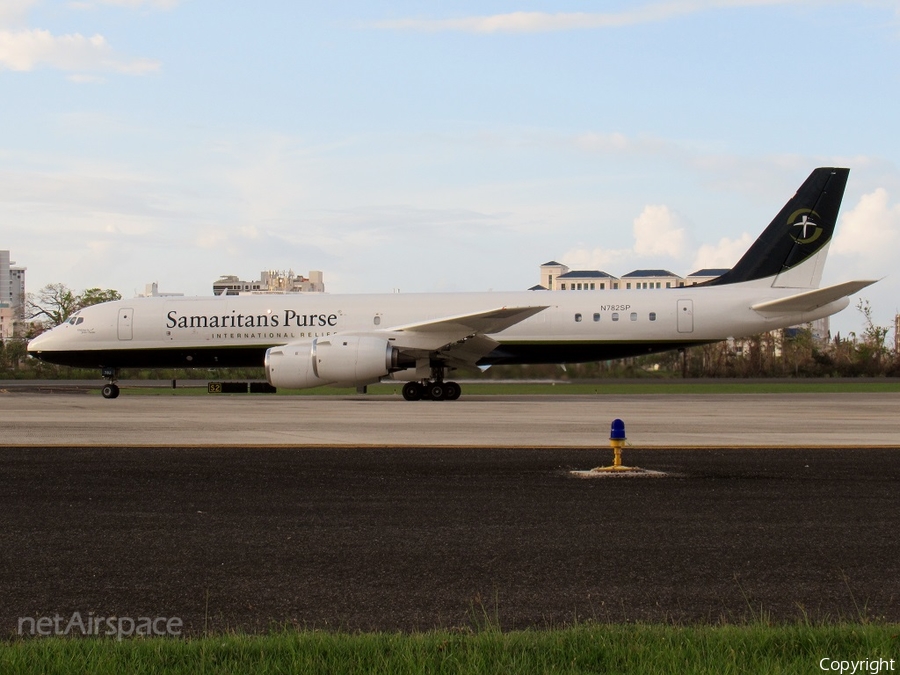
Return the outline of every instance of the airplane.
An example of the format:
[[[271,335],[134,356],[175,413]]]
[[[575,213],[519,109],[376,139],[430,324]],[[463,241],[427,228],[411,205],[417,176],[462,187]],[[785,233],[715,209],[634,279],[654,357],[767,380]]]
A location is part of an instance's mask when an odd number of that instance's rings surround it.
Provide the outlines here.
[[[607,360],[688,348],[814,321],[845,309],[851,296],[876,280],[856,280],[818,288],[849,172],[847,168],[817,167],[732,269],[707,283],[686,287],[642,290],[481,292],[414,294],[299,294],[140,298],[109,302],[81,309],[62,324],[30,341],[28,353],[50,363],[86,368],[98,367],[107,381],[101,395],[111,399],[119,396],[118,375],[120,368],[194,368],[264,366],[268,382],[275,387],[302,389],[326,385],[363,387],[381,381],[406,381],[401,391],[405,400],[457,400],[461,386],[447,377],[454,371],[501,364],[556,364]]]

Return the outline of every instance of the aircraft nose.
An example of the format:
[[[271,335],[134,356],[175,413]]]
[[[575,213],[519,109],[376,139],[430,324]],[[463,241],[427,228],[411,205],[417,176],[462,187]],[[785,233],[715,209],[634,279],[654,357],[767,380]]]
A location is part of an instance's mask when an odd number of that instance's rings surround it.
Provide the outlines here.
[[[27,347],[27,352],[36,352],[41,350],[41,345],[46,342],[47,333],[44,333],[32,339],[28,342]]]
[[[57,331],[54,329],[45,332],[30,340],[27,346],[27,351],[31,353],[35,352],[39,352],[44,350],[51,346],[54,341],[54,337],[53,333]]]

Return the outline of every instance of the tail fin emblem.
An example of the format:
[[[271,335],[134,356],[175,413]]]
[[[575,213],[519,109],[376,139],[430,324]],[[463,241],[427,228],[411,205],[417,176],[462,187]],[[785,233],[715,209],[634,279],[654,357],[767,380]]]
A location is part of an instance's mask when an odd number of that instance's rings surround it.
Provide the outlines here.
[[[796,234],[792,232],[790,236],[796,243],[803,244],[808,244],[818,240],[824,229],[810,219],[810,216],[818,218],[819,214],[811,209],[799,209],[791,214],[787,224],[794,228],[800,228],[800,232]]]

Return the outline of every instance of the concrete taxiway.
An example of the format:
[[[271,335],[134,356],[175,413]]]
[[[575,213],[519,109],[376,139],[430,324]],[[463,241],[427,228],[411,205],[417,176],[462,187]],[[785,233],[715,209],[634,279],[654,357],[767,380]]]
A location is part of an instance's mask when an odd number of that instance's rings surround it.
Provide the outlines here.
[[[398,396],[329,396],[205,395],[193,396],[124,394],[117,400],[106,400],[95,394],[57,394],[15,393],[0,393],[0,423],[6,444],[30,446],[253,446],[512,447],[606,447],[611,420],[624,419],[629,443],[636,447],[900,447],[900,393],[794,394],[531,396],[465,396],[456,402],[405,402]]]

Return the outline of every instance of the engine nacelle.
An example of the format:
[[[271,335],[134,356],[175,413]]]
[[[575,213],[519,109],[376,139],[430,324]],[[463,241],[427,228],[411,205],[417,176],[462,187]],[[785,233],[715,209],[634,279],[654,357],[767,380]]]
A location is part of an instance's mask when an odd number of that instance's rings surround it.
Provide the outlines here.
[[[332,384],[351,386],[361,386],[377,382],[384,376],[398,368],[399,352],[388,340],[374,337],[344,336],[321,337],[308,342],[299,342],[272,348],[266,351],[265,365],[267,379],[271,386],[302,389]]]

